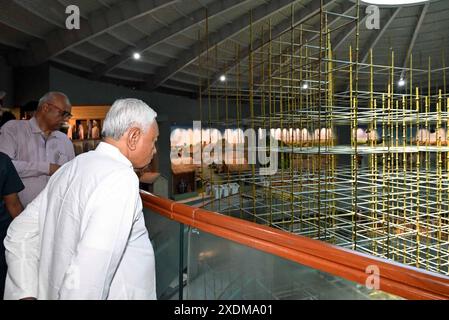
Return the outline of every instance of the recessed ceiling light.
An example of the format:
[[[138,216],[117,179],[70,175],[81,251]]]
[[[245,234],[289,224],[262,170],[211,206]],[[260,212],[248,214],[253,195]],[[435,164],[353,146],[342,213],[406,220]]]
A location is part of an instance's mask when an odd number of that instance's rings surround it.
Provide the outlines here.
[[[136,60],[139,60],[141,57],[140,53],[137,52],[133,54],[133,58]]]
[[[226,80],[226,76],[225,75],[221,75],[220,77],[220,81],[223,82],[227,81]]]
[[[381,5],[396,6],[405,5],[416,4],[420,3],[429,2],[429,0],[361,0],[361,2],[362,2],[375,5]]]

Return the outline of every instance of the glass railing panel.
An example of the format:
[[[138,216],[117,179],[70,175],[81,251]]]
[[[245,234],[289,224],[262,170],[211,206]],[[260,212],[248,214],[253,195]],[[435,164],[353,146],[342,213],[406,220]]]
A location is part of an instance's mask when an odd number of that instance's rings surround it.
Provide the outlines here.
[[[149,231],[149,235],[152,243],[155,254],[156,270],[156,282],[158,299],[178,299],[180,265],[179,261],[180,251],[180,228],[181,224],[175,221],[168,219],[161,215],[153,212],[149,208],[144,208],[144,214],[146,226]],[[184,241],[184,247],[183,255],[186,249],[187,241]],[[184,269],[186,265],[184,261]]]
[[[224,300],[240,299],[244,300],[257,299],[271,300],[282,299],[294,300],[299,299],[352,299],[401,299],[401,298],[381,291],[368,289],[367,287],[299,264],[216,236],[196,229],[189,228],[188,245],[188,278],[184,296],[188,299],[201,299]]]

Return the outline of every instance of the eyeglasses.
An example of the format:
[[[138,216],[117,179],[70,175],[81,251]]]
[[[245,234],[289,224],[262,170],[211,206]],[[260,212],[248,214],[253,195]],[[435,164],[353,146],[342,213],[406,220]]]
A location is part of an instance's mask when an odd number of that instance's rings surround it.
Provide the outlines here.
[[[73,116],[70,112],[66,111],[59,107],[53,104],[47,102],[47,104],[54,107],[59,110],[59,115],[65,119],[69,119]]]

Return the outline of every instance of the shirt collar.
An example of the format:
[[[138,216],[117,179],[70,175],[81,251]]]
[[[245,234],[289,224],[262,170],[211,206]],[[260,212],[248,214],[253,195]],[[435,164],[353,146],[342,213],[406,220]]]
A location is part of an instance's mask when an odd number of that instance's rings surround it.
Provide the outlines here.
[[[95,151],[100,153],[105,154],[123,163],[132,168],[133,167],[131,162],[120,152],[118,148],[108,143],[104,142],[100,142]]]
[[[32,117],[29,121],[30,126],[32,131],[32,133],[39,133],[43,135],[44,135],[44,133],[40,128],[35,117]],[[56,135],[55,131],[52,131],[48,137],[48,138],[52,137],[56,137]]]
[[[32,117],[29,121],[29,123],[31,127],[32,133],[42,133],[42,131],[38,125],[37,121],[35,117]]]

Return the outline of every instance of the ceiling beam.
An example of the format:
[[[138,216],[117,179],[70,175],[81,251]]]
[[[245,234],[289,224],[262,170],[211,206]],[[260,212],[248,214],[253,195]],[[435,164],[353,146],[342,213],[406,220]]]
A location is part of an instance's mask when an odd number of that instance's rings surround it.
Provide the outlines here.
[[[0,23],[1,23],[11,28],[33,37],[39,38],[41,36],[33,28],[30,20],[33,18],[40,19],[36,17],[32,17],[30,13],[25,9],[12,0],[0,0]]]
[[[395,19],[401,10],[401,7],[397,7],[394,11],[389,10],[389,16],[387,17],[387,21],[384,25],[379,28],[381,29],[377,31],[373,31],[373,34],[367,41],[361,52],[361,57],[363,58],[359,61],[364,64],[368,58],[371,49],[376,47],[376,46],[379,41],[383,36],[388,29],[391,24]]]
[[[405,77],[404,76],[406,66],[407,68],[407,63],[411,55],[417,38],[425,17],[427,13],[430,3],[426,3],[426,4],[422,6],[421,13],[418,20],[416,24],[411,38],[409,44],[408,49],[401,65],[404,69],[401,74],[401,78]]]
[[[157,71],[151,78],[145,86],[145,89],[154,90],[172,76],[197,59],[198,56],[203,54],[209,50],[205,47],[204,43],[207,42],[210,48],[220,44],[230,37],[235,35],[246,29],[250,26],[249,14],[243,14],[234,21],[214,32],[208,35],[206,41],[199,41],[188,49],[181,52],[178,59],[173,59],[168,62],[167,66]],[[252,20],[254,24],[266,17],[278,12],[297,1],[298,0],[272,0],[252,10]],[[314,1],[309,5],[313,7],[319,6],[319,1]],[[326,2],[333,1],[331,0],[323,0]]]
[[[109,58],[106,62],[106,64],[100,64],[94,68],[94,77],[100,77],[130,59],[134,51],[141,53],[141,54],[162,42],[198,24],[206,19],[206,8],[200,8],[192,13],[187,17],[183,17],[175,21],[168,26],[155,31],[150,35],[141,39],[136,45],[127,47],[120,55],[115,55]],[[218,0],[207,6],[207,14],[208,18],[221,14],[238,6],[250,0]]]
[[[164,86],[182,90],[186,90],[190,91],[194,93],[198,93],[198,85],[181,81],[170,79],[164,83]]]
[[[50,9],[48,6],[43,5],[41,1],[29,0],[11,0],[11,2],[14,2],[30,13],[51,24],[57,27],[64,27],[64,22],[63,18],[65,14],[65,7],[58,2],[53,3],[53,5]]]
[[[18,43],[17,39],[11,35],[10,35],[6,37],[4,36],[0,36],[0,46],[2,45],[16,49],[26,50],[26,46],[22,43]],[[4,33],[4,29],[9,30],[5,32],[9,32],[11,31],[9,26],[5,25],[1,22],[0,23],[0,32]],[[11,59],[8,55],[8,60],[11,64]],[[17,54],[16,51],[13,56]],[[14,29],[11,30],[14,31]]]
[[[352,27],[348,30],[345,28],[338,34],[334,40],[335,45],[332,48],[334,52],[338,50],[348,39],[350,36],[355,34],[356,33],[357,25],[355,22]],[[359,21],[359,26],[363,24],[366,20],[368,16],[369,15],[364,15]]]
[[[31,50],[20,57],[19,63],[23,65],[30,65],[39,64],[51,59],[77,45],[85,41],[90,40],[99,35],[119,26],[150,13],[179,1],[179,0],[127,0],[118,2],[110,8],[102,8],[95,11],[90,14],[88,19],[81,19],[81,26],[80,30],[70,30],[59,28],[47,35],[44,40],[36,39],[30,43]]]

